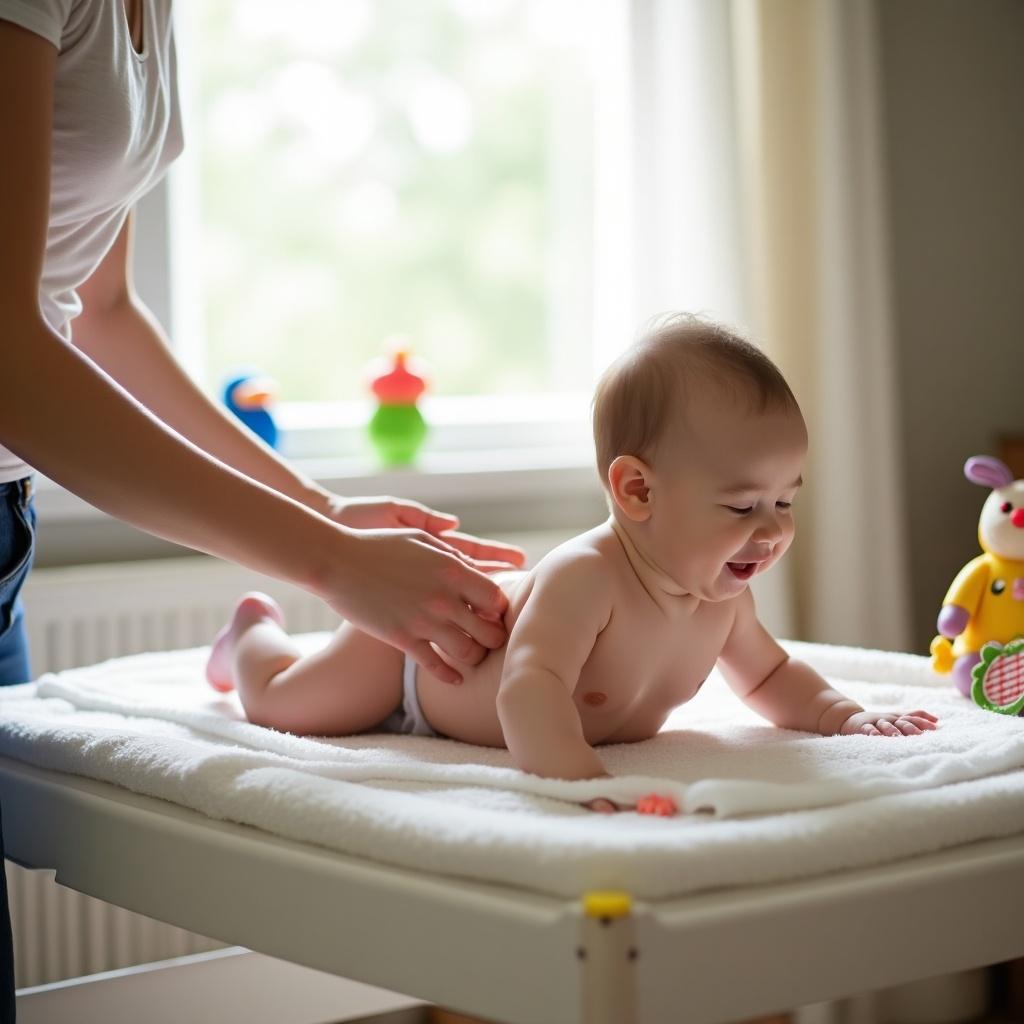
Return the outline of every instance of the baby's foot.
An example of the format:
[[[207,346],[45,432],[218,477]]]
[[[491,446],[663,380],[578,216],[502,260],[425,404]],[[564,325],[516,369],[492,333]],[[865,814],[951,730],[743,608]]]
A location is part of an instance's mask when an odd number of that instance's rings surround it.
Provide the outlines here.
[[[234,687],[232,668],[232,658],[235,645],[242,634],[255,623],[270,620],[284,627],[283,611],[274,599],[260,592],[252,592],[243,596],[239,601],[228,624],[218,633],[212,645],[206,668],[206,678],[212,688],[223,693],[230,692]]]

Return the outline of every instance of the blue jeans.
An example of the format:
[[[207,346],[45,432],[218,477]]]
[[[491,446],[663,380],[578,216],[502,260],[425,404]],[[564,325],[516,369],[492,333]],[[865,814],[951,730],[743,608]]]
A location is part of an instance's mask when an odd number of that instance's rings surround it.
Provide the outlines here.
[[[34,551],[36,517],[31,495],[31,481],[27,478],[9,483],[0,483],[0,686],[29,681],[31,676],[23,608],[19,593],[31,567]],[[15,1016],[13,951],[5,876],[0,869],[0,1024],[13,1024]],[[0,816],[0,866],[3,861],[2,817]]]
[[[23,480],[0,484],[0,686],[30,681],[31,675],[23,607],[19,592],[30,570],[33,559],[36,517],[31,491],[30,477]]]

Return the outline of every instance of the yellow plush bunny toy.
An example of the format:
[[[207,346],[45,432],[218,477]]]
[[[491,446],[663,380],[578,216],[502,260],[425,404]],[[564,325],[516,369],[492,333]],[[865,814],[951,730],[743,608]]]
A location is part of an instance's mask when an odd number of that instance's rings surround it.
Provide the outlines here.
[[[962,567],[947,592],[937,622],[938,633],[931,645],[933,669],[940,673],[952,673],[957,689],[984,707],[1017,715],[1024,707],[1024,643],[1011,643],[1024,635],[1024,480],[1015,480],[1007,465],[989,456],[975,456],[966,461],[964,472],[969,481],[992,489],[981,511],[978,534],[983,553]]]

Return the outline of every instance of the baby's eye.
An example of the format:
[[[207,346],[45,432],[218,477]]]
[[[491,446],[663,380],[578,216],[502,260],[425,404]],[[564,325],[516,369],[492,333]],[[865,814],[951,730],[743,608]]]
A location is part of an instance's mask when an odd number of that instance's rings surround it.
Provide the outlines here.
[[[726,505],[725,507],[730,511],[738,515],[748,515],[752,510],[752,506],[748,507],[738,507]]]
[[[1000,511],[1007,514],[1013,511],[1013,507],[1012,503],[1008,502],[1003,502],[1000,507]]]
[[[792,502],[780,501],[776,503],[776,507],[781,510],[786,511],[790,510],[792,506]]]

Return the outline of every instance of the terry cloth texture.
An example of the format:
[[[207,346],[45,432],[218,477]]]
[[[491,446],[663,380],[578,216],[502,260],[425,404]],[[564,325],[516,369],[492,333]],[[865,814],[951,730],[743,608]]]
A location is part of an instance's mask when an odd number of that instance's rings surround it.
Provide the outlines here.
[[[507,752],[436,738],[374,734],[341,739],[301,738],[247,723],[235,695],[215,695],[203,681],[204,649],[132,656],[0,691],[0,753],[41,767],[91,777],[272,833],[427,873],[478,879],[569,897],[594,888],[623,888],[639,898],[667,898],[714,887],[768,883],[892,861],[985,838],[1024,833],[1024,722],[973,707],[915,656],[795,643],[785,645],[867,707],[907,711],[921,707],[940,716],[940,729],[917,737],[822,737],[777,729],[747,710],[714,673],[693,701],[675,712],[662,733],[649,741],[598,748],[614,779],[570,782],[533,777],[515,769]],[[687,813],[673,818],[588,812],[578,803],[602,794],[628,803],[651,792],[673,796]],[[324,634],[301,638],[308,650],[325,641]]]

